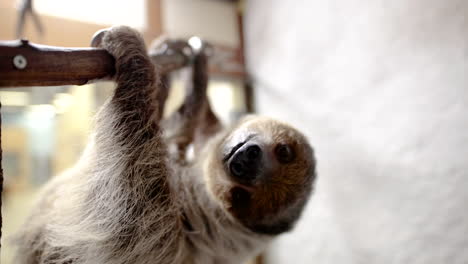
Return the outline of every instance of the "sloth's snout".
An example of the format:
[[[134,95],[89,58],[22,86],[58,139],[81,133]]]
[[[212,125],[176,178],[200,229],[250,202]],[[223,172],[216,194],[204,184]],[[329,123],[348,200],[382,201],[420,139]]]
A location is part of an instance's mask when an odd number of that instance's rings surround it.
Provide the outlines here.
[[[256,178],[259,174],[262,166],[262,149],[258,145],[254,144],[240,148],[234,155],[229,163],[229,170],[232,175],[240,180],[252,180]]]

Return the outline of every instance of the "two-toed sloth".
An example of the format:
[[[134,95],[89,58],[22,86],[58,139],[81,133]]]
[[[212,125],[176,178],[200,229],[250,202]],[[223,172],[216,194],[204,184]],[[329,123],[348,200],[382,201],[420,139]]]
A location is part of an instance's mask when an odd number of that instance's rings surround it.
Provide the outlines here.
[[[315,176],[315,162],[312,149],[303,135],[287,124],[263,117],[248,116],[230,128],[223,128],[210,108],[206,94],[207,78],[206,57],[202,51],[194,55],[192,81],[188,86],[185,101],[177,112],[165,120],[160,120],[167,92],[147,54],[143,41],[139,34],[127,27],[115,27],[96,35],[94,45],[106,49],[115,59],[116,71],[114,77],[117,86],[112,96],[97,114],[94,133],[83,155],[76,165],[64,174],[55,178],[43,189],[39,200],[19,237],[18,263],[70,263],[74,264],[123,263],[241,263],[259,253],[275,236],[291,229],[301,213],[312,190]],[[187,147],[193,143],[195,154],[193,160],[185,160]]]

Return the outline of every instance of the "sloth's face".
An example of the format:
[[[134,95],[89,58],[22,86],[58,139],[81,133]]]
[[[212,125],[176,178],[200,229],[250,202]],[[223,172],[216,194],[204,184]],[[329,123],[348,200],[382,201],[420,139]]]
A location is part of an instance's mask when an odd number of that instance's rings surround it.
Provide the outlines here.
[[[252,231],[267,234],[277,234],[288,230],[292,227],[299,216],[306,202],[311,191],[315,176],[315,162],[312,149],[303,135],[288,125],[271,119],[259,117],[248,117],[223,138],[218,147],[216,158],[211,161],[208,185],[212,193],[223,205],[226,210]]]

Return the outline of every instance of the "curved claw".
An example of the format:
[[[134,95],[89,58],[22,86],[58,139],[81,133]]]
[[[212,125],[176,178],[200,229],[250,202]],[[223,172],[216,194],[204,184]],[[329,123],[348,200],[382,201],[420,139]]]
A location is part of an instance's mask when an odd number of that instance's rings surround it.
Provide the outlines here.
[[[103,37],[104,37],[106,33],[109,29],[110,28],[103,28],[105,29],[98,30],[93,36],[91,42],[91,47],[95,47],[97,48],[101,47]]]

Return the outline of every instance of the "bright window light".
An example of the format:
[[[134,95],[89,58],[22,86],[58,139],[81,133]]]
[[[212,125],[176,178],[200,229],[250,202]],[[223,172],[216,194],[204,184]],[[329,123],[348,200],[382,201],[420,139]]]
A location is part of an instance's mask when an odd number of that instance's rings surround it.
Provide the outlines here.
[[[134,0],[130,1],[126,0],[78,0],[71,1],[65,0],[41,0],[39,1],[34,1],[34,8],[40,13],[63,18],[102,25],[127,25],[139,29],[144,29],[146,21],[145,0]]]
[[[200,38],[196,36],[191,37],[188,41],[188,42],[193,49],[195,50],[199,50],[201,48],[202,44],[202,42]]]
[[[28,93],[24,92],[12,91],[1,91],[0,94],[0,99],[2,103],[2,105],[7,106],[25,106],[29,104],[29,97]]]

